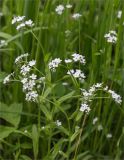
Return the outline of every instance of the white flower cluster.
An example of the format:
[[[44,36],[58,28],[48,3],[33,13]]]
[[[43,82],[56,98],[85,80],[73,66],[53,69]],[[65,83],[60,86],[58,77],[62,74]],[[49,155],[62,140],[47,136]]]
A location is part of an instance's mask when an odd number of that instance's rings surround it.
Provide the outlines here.
[[[78,61],[83,64],[85,64],[86,63],[85,58],[85,57],[79,54],[75,53],[73,55],[72,53],[73,60],[74,62],[78,62]]]
[[[36,90],[36,85],[37,75],[33,74],[29,75],[31,74],[29,73],[31,70],[34,65],[35,67],[36,61],[34,60],[29,61],[27,64],[23,64],[20,69],[20,72],[22,76],[21,82],[23,85],[23,91],[26,95],[26,100],[29,101],[33,101],[35,102],[38,96],[38,92]],[[22,58],[24,56],[23,54]]]
[[[109,92],[116,103],[121,104],[122,102],[121,96],[116,93],[114,92],[116,91],[108,90],[108,94]]]
[[[77,70],[70,69],[72,70],[68,70],[67,74],[70,75],[71,75],[76,78],[77,78],[81,81],[83,82],[85,78],[86,78],[84,74],[80,69],[75,69]]]
[[[117,41],[117,35],[116,31],[110,30],[112,31],[108,31],[110,32],[104,35],[104,36],[107,40],[107,42],[112,43],[116,43]]]
[[[71,63],[72,61],[75,62],[80,62],[80,63],[85,65],[86,61],[84,56],[76,53],[72,54],[72,59],[65,59],[65,63]]]
[[[33,67],[36,63],[36,61],[35,60],[31,60],[33,61],[29,61],[26,65],[25,63],[21,68],[21,69],[20,73],[24,76],[30,72],[32,66]]]
[[[78,13],[74,13],[72,16],[73,19],[78,20],[82,15]]]
[[[26,27],[33,27],[34,25],[33,21],[30,19],[26,21],[25,18],[25,16],[16,16],[18,17],[14,17],[12,20],[12,24],[17,24],[16,30],[17,29],[18,30],[22,29]]]
[[[55,59],[51,61],[48,65],[50,70],[53,70],[51,71],[55,72],[57,67],[58,67],[62,60],[59,58],[55,58]]]
[[[14,75],[14,72],[10,74],[5,77],[3,81],[3,84],[8,84],[6,83],[10,82],[11,77]]]
[[[60,4],[60,5],[57,6],[55,10],[57,14],[61,15],[62,14],[64,10],[64,6]]]
[[[19,56],[15,59],[15,64],[17,64],[21,62],[23,58],[27,57],[27,56],[30,54],[26,53],[24,54],[23,54]]]
[[[91,109],[90,108],[88,105],[89,104],[83,103],[82,102],[80,109],[81,112],[84,112],[89,113]]]
[[[61,15],[63,12],[66,6],[67,10],[68,9],[72,8],[72,5],[71,4],[67,4],[64,8],[64,5],[61,4],[59,5],[55,8],[56,13],[59,15]]]
[[[88,91],[84,90],[86,89],[81,89],[82,93],[84,97],[83,97],[86,102],[88,101],[92,101],[93,96],[96,91],[102,88],[102,84],[104,83],[98,83],[93,85],[92,85]]]

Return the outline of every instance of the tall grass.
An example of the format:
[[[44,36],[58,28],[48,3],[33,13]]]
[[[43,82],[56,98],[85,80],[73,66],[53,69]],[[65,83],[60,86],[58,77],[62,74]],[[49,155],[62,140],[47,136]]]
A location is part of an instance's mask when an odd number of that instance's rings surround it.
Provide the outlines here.
[[[68,88],[60,84],[57,80],[62,78],[61,76],[65,73],[65,69],[58,69],[56,74],[51,74],[48,68],[48,62],[56,57],[63,59],[71,56],[72,53],[76,52],[85,55],[87,63],[85,67],[81,68],[85,71],[87,78],[83,84],[83,88],[87,88],[98,82],[103,82],[122,96],[122,100],[124,100],[124,44],[123,46],[124,38],[124,0],[62,0],[64,1],[56,0],[0,0],[0,11],[2,14],[0,17],[0,39],[6,40],[7,46],[0,45],[0,92],[0,99],[1,103],[0,110],[0,120],[1,124],[0,129],[0,159],[31,160],[29,159],[42,160],[91,160],[89,159],[98,160],[106,159],[113,160],[122,160],[124,156],[124,101],[120,106],[114,103],[109,98],[101,99],[102,98],[97,99],[92,102],[92,109],[89,115],[85,117],[83,123],[80,115],[77,116],[76,106],[79,107],[79,100],[75,100],[73,93],[69,94],[69,98],[63,96],[68,94]],[[18,56],[27,52],[30,54],[29,59],[36,59],[36,66],[43,75],[47,73],[46,77],[50,83],[46,87],[43,95],[40,96],[40,105],[33,103],[29,103],[25,101],[20,84],[16,83],[4,86],[2,82],[6,75],[14,71],[16,67],[13,60]],[[11,23],[13,16],[14,16],[25,15],[27,19],[32,19],[35,24],[34,28],[22,31],[17,31]],[[107,43],[103,36],[111,30],[116,30],[118,39],[116,44]],[[55,11],[56,6],[60,4],[66,5],[68,2],[74,6],[70,9],[66,10],[62,15],[58,15]],[[60,119],[64,125],[59,130],[55,129],[53,123],[56,119]],[[72,14],[77,12],[82,15],[79,20],[72,20]],[[92,122],[95,117],[99,118],[97,125],[93,125]],[[117,18],[117,14],[119,10],[122,10],[122,15],[120,19]],[[102,124],[103,130],[99,132],[97,129],[98,124]],[[112,133],[112,139],[107,139],[105,135],[108,133]],[[81,131],[75,133],[75,127],[79,127],[80,125]],[[70,30],[70,35],[66,35],[66,30]],[[99,96],[103,98],[103,93],[99,91]],[[72,87],[74,91],[78,88],[75,83],[76,87]],[[67,99],[67,102],[59,97]],[[59,98],[63,102],[58,101]]]

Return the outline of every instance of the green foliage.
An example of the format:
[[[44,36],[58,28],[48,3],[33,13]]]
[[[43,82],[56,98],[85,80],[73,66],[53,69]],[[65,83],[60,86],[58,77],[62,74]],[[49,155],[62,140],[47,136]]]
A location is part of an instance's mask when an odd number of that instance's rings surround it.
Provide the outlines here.
[[[0,159],[27,160],[115,160],[122,160],[124,153],[124,65],[124,4],[123,0],[38,0],[0,0],[0,75],[0,154]],[[45,82],[41,85],[38,99],[36,103],[25,101],[25,96],[22,91],[22,84],[18,80],[20,77],[18,67],[14,62],[16,56],[29,52],[29,56],[26,60],[36,59],[36,68],[35,72],[38,77],[45,76]],[[107,93],[103,93],[100,89],[95,95],[90,103],[91,110],[84,122],[84,118],[86,114],[80,111],[80,104],[84,100],[80,90],[90,88],[94,83],[104,82],[103,86],[107,85],[111,89],[117,91],[122,97],[122,103],[120,106],[112,101]],[[86,58],[86,66],[69,64],[62,63],[56,72],[51,72],[47,64],[54,58],[68,59],[75,52],[85,56]],[[11,24],[12,18],[19,15],[26,16],[26,20],[31,19],[35,24],[33,28],[28,28],[24,30],[16,31],[16,25]],[[87,77],[82,84],[75,78],[66,74],[68,69],[73,67],[82,69]],[[117,44],[108,43],[103,36],[111,30],[117,31]],[[60,4],[65,5],[69,3],[73,7],[67,10],[66,6],[62,15],[58,15],[55,11],[56,6]],[[4,85],[3,82],[4,78],[15,70],[15,82]],[[80,13],[82,16],[75,21],[72,17],[73,13]],[[117,18],[117,14],[120,9],[123,12],[121,18]],[[98,120],[93,126],[93,119],[98,116]],[[111,138],[106,137],[108,133],[112,134]],[[4,39],[7,45],[1,43]],[[104,128],[100,130],[98,129],[100,125]],[[61,121],[61,125],[56,123]]]

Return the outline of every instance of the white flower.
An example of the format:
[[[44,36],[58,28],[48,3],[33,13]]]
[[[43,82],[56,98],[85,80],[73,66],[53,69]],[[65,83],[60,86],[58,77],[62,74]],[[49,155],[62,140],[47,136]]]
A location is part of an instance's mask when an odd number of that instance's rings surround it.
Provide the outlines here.
[[[66,7],[67,8],[69,9],[73,7],[72,6],[71,4],[67,4]]]
[[[69,75],[73,75],[76,79],[77,78],[82,81],[86,78],[83,72],[79,69],[74,70],[72,69],[73,70],[68,70],[67,74]]]
[[[23,85],[24,84],[28,82],[28,79],[27,78],[23,78],[21,81]]]
[[[29,101],[34,101],[35,102],[38,96],[38,95],[37,91],[32,91],[27,93],[26,94],[26,100]]]
[[[103,130],[103,126],[101,124],[97,126],[99,127],[97,128],[99,132],[100,131]]]
[[[19,24],[16,28],[17,30],[21,30],[20,29],[25,27],[25,23],[23,23]]]
[[[82,15],[78,13],[74,13],[72,16],[72,18],[76,20],[80,18]]]
[[[72,55],[74,62],[75,62],[79,61],[80,63],[85,64],[86,63],[85,58],[85,57],[79,54],[75,53],[73,54]]]
[[[4,84],[8,83],[9,82],[10,82],[11,75],[12,77],[14,73],[12,73],[10,74],[4,78],[3,83]]]
[[[107,40],[107,42],[112,43],[116,43],[117,41],[117,33],[115,31],[111,30],[112,31],[108,31],[110,32],[104,35],[104,36]]]
[[[110,93],[112,97],[115,101],[116,102],[119,104],[123,103],[122,102],[121,96],[116,93],[114,92],[116,91],[108,90],[109,94]]]
[[[31,79],[36,80],[37,76],[38,75],[32,74],[30,77]]]
[[[61,126],[62,124],[62,122],[58,120],[57,119],[56,124],[57,126]]]
[[[20,22],[24,20],[25,16],[16,16],[18,17],[14,17],[12,20],[12,24],[15,24],[16,22]]]
[[[15,59],[15,63],[17,64],[18,63],[22,60],[22,58],[26,57],[30,54],[27,53],[25,54],[23,54],[19,56]]]
[[[95,86],[97,88],[101,88],[103,83],[96,83]]]
[[[65,59],[65,63],[71,63],[73,61],[70,59]]]
[[[29,61],[28,65],[31,67],[35,65],[36,64],[36,60],[31,60],[33,61]]]
[[[64,6],[62,5],[58,5],[55,10],[57,14],[61,15],[62,14],[64,10]]]
[[[108,138],[112,138],[112,134],[110,133],[109,133],[105,136]]]
[[[81,112],[84,112],[89,113],[91,109],[90,108],[88,105],[89,104],[83,103],[82,102],[80,109]]]
[[[117,18],[120,19],[122,15],[122,11],[120,9],[117,14]]]
[[[21,72],[22,75],[26,75],[28,72],[29,74],[29,72],[31,68],[28,66],[27,66],[24,64],[21,68],[20,74]]]
[[[105,88],[104,86],[104,91],[107,91],[108,90],[108,86],[106,86]]]
[[[30,20],[25,21],[25,25],[27,25],[29,27],[35,26],[34,25],[33,21],[29,19]]]
[[[98,120],[98,117],[95,117],[93,120],[93,125],[95,125]]]
[[[7,44],[5,40],[0,40],[0,45],[8,46],[7,45]]]
[[[49,65],[49,69],[53,70],[51,71],[56,71],[57,66],[58,67],[62,60],[59,58],[55,58],[55,59],[51,61],[48,65]]]

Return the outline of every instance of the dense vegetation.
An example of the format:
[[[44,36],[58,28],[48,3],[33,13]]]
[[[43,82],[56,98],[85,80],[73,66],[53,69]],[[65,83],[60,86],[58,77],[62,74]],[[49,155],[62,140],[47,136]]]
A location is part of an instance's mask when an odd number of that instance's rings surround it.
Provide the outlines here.
[[[0,159],[4,160],[69,160],[124,160],[124,103],[123,99],[124,91],[124,0],[0,0]]]

